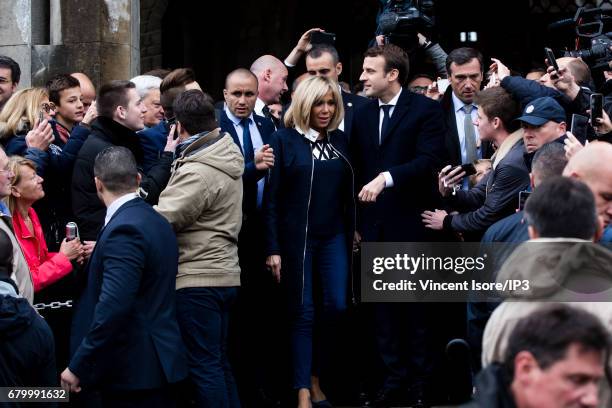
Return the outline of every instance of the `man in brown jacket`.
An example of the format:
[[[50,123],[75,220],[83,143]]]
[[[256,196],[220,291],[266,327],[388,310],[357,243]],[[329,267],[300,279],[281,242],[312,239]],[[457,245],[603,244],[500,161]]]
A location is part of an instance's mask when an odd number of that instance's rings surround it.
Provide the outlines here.
[[[212,98],[198,90],[187,90],[178,97],[172,106],[178,123],[170,132],[177,132],[180,140],[168,185],[161,195],[156,209],[170,222],[176,232],[179,249],[179,262],[177,280],[177,317],[188,353],[191,377],[196,386],[197,406],[224,407],[239,407],[237,391],[226,353],[227,334],[229,311],[235,299],[240,282],[240,269],[238,259],[237,244],[242,218],[242,176],[244,169],[243,156],[229,134],[221,132],[216,123]]]

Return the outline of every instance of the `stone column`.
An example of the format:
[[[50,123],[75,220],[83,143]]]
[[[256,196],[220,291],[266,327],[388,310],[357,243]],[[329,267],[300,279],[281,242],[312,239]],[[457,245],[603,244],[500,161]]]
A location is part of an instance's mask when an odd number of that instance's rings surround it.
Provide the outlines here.
[[[116,79],[128,79],[140,73],[140,0],[2,0],[4,12],[0,16],[0,53],[13,57],[20,65],[22,72],[21,87],[33,85],[41,86],[52,76],[58,73],[79,71],[87,74],[97,87],[102,83]]]

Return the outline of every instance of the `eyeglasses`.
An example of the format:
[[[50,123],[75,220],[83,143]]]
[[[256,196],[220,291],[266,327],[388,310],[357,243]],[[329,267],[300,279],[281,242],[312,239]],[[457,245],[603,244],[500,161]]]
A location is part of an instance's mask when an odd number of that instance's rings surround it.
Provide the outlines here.
[[[9,178],[11,174],[13,174],[12,170],[11,169],[7,167],[8,168],[0,169],[0,173],[7,173],[8,176],[9,174]]]
[[[51,111],[55,111],[56,107],[56,105],[52,102],[46,102],[41,105],[41,109],[45,111],[46,113],[50,113]]]

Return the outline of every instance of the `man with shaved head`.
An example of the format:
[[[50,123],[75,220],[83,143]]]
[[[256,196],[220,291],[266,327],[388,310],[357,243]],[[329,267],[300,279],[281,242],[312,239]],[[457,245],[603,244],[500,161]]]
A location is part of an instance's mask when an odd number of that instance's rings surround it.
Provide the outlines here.
[[[229,73],[226,78],[224,91],[225,107],[219,115],[220,128],[231,135],[243,154],[245,167],[243,175],[243,222],[239,237],[238,251],[241,270],[241,294],[238,311],[241,332],[247,333],[262,329],[262,316],[270,316],[272,311],[262,299],[271,300],[269,275],[265,269],[265,260],[266,256],[262,236],[264,224],[261,208],[266,173],[274,164],[274,155],[270,143],[271,135],[275,130],[273,123],[264,117],[253,113],[258,99],[258,79],[254,73],[243,67]],[[239,358],[240,364],[237,377],[242,389],[247,388],[245,398],[250,399],[257,395],[265,376],[262,372],[265,365],[266,345],[258,341],[249,342],[249,346]],[[271,92],[269,88],[283,89],[270,69],[259,72],[263,81],[268,81],[264,87],[268,93],[264,103],[271,103],[272,99],[281,96],[277,91]],[[262,405],[255,402],[254,406]]]
[[[591,190],[595,197],[597,212],[607,228],[609,233],[610,224],[612,220],[612,145],[605,142],[595,142],[587,145],[573,156],[569,161],[563,173],[564,176],[569,177],[576,178],[585,183]]]
[[[81,101],[83,104],[83,109],[86,113],[96,97],[96,91],[94,86],[91,80],[86,74],[77,72],[70,75],[75,78],[79,81],[80,85],[81,93]]]
[[[263,55],[254,61],[249,70],[256,76],[258,83],[258,95],[255,106],[255,113],[260,116],[264,116],[269,118],[270,113],[267,105],[279,103],[282,95],[288,88],[286,81],[288,76],[288,71],[285,65],[277,58],[271,55]]]

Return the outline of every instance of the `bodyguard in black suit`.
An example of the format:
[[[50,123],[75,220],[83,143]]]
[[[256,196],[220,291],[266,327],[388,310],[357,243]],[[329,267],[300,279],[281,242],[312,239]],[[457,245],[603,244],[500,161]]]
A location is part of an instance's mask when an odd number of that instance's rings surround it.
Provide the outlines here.
[[[445,159],[444,138],[445,129],[442,109],[438,103],[402,88],[408,73],[408,57],[404,51],[393,45],[370,48],[365,55],[361,78],[367,95],[376,98],[357,111],[353,124],[351,140],[353,161],[356,174],[356,191],[361,202],[357,224],[363,240],[374,242],[415,242],[431,240],[435,237],[424,228],[420,219],[421,210],[437,202],[435,172]],[[431,359],[427,344],[426,308],[419,304],[400,304],[378,303],[374,307],[378,351],[384,366],[383,386],[376,397],[369,402],[369,406],[387,406],[397,401],[397,397],[410,385],[413,405],[424,404],[423,392],[431,372]]]
[[[266,339],[273,337],[267,326],[272,326],[274,297],[271,293],[274,287],[270,274],[265,268],[264,224],[261,210],[265,178],[274,163],[274,154],[270,144],[271,135],[275,132],[275,127],[269,119],[253,114],[258,92],[257,77],[247,69],[237,69],[228,74],[224,88],[225,108],[219,115],[220,129],[230,134],[244,155],[245,169],[243,176],[243,221],[239,237],[238,251],[241,270],[241,286],[238,301],[238,317],[235,321],[237,343],[230,340],[230,347],[240,354],[236,359],[236,375],[243,400],[256,406],[264,404],[259,397],[271,393],[267,384],[275,382],[270,377],[269,362],[272,358],[270,344]],[[262,330],[271,335],[251,337],[253,332]],[[253,338],[247,343],[243,340],[246,336]]]
[[[337,51],[333,45],[327,44],[318,44],[312,45],[310,42],[310,34],[314,31],[319,31],[319,29],[312,29],[304,33],[291,53],[285,60],[285,64],[291,67],[295,66],[303,54],[306,53],[305,61],[307,73],[312,76],[321,76],[329,78],[338,83],[343,68]],[[344,107],[344,119],[338,128],[350,137],[354,118],[354,112],[369,101],[366,98],[346,92],[340,88]]]
[[[100,390],[103,406],[170,407],[175,405],[168,386],[187,377],[187,369],[183,343],[175,315],[175,286],[178,262],[177,241],[170,225],[136,194],[140,178],[133,155],[125,147],[111,147],[98,154],[94,167],[96,187],[107,208],[105,225],[101,231],[87,267],[87,286],[75,307],[71,337],[71,360],[61,377],[63,387],[73,392],[80,391],[81,386]]]
[[[490,144],[484,141],[478,149],[478,131],[472,123],[477,119],[477,108],[473,103],[474,97],[481,87],[483,79],[483,58],[481,52],[472,48],[464,47],[453,50],[447,57],[446,68],[449,75],[450,86],[446,90],[442,98],[441,103],[445,113],[447,128],[445,143],[449,160],[446,164],[456,165],[473,162],[477,158],[490,158],[493,152]],[[466,137],[471,137],[470,141]]]

